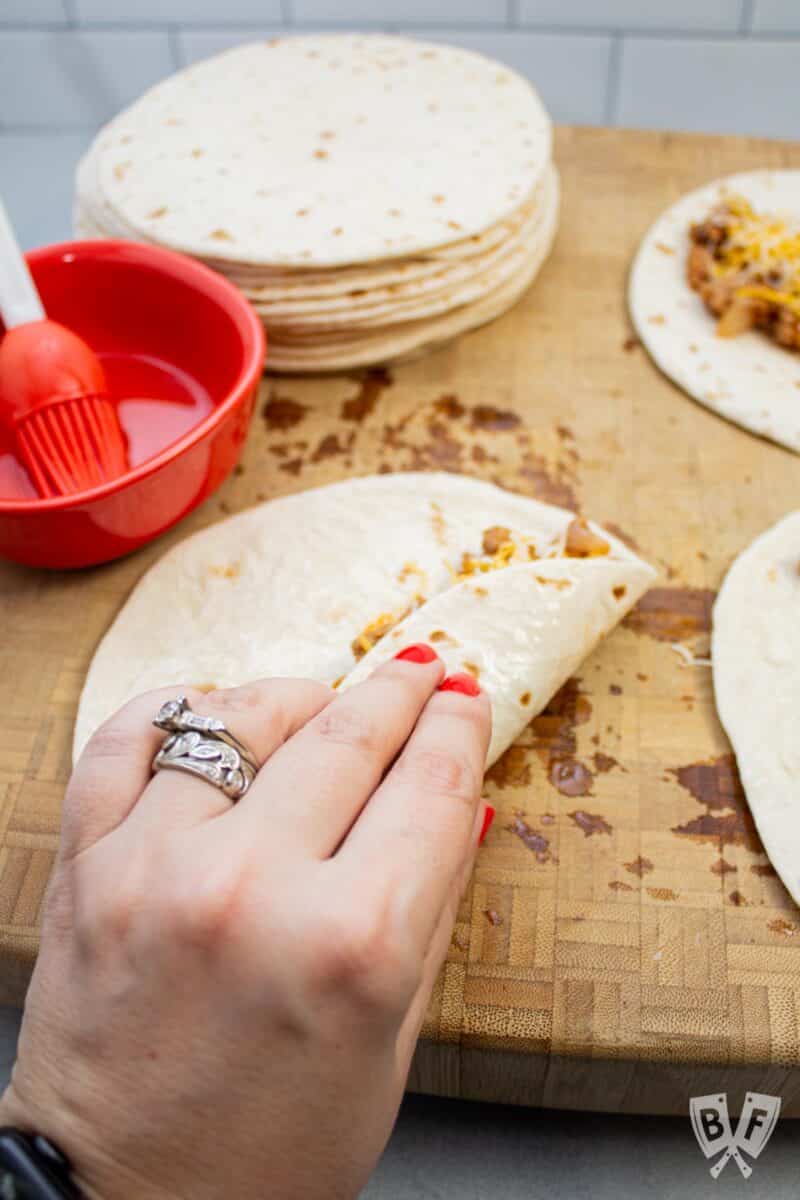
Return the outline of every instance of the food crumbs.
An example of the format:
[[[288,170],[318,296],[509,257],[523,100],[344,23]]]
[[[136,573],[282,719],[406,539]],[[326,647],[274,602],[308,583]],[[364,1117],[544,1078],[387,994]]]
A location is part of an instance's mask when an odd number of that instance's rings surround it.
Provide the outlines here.
[[[767,923],[767,927],[771,932],[780,933],[786,936],[793,936],[797,927],[791,922],[782,918],[775,918]]]
[[[585,518],[577,517],[572,520],[567,530],[564,552],[567,557],[576,557],[580,558],[604,556],[610,553],[610,544],[593,530]]]
[[[531,693],[527,691],[519,696],[519,701],[522,706],[528,706],[531,701]]]
[[[632,874],[637,875],[640,879],[645,874],[651,872],[654,868],[652,861],[640,855],[630,862],[623,864],[625,870]]]
[[[493,526],[484,531],[482,541],[482,545],[483,553],[490,556],[496,554],[504,544],[508,543],[511,539],[511,534],[509,528],[498,526]]]
[[[503,924],[503,917],[493,909],[484,909],[484,914],[489,924],[496,927]]]
[[[356,659],[360,659],[367,653],[411,611],[407,609],[400,614],[382,613],[374,620],[366,625],[360,634],[351,642],[351,649]]]

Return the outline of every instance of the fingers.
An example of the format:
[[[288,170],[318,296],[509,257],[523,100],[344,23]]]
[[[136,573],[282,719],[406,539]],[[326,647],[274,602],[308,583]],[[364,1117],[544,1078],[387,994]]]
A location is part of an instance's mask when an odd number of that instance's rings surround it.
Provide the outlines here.
[[[343,886],[357,887],[367,903],[379,903],[389,891],[394,897],[394,908],[403,914],[422,953],[426,952],[447,902],[474,850],[479,831],[475,831],[487,750],[491,731],[491,711],[487,697],[454,690],[439,691],[430,699],[400,757],[353,826],[334,861]]]
[[[162,704],[180,691],[178,687],[166,687],[142,695],[132,700],[105,722],[93,735],[78,761],[65,794],[60,850],[62,858],[71,858],[112,831],[125,819],[146,786],[150,777],[152,760],[164,736],[163,732],[153,726],[152,721]]]
[[[495,809],[482,803],[478,808],[470,842],[471,849],[447,898],[424,959],[420,982],[415,995],[409,1007],[398,1037],[398,1057],[403,1064],[410,1064],[439,973],[447,957],[461,901],[467,891],[475,861],[475,855],[490,824]]]
[[[338,696],[288,742],[266,764],[234,815],[248,839],[261,834],[269,826],[269,839],[302,847],[311,856],[325,858],[333,853],[411,733],[420,714],[444,674],[443,664],[429,647],[408,647],[395,659],[379,668],[367,681]]]
[[[186,688],[186,694],[193,711],[199,715],[218,717],[235,737],[243,743],[260,767],[288,739],[325,708],[331,701],[332,692],[327,686],[310,680],[277,678],[254,682],[241,687],[202,693]],[[188,828],[230,811],[233,803],[223,792],[211,783],[180,770],[165,769],[157,772],[147,783],[128,820],[137,827],[156,824],[159,828]],[[161,743],[165,735],[161,732],[156,742]]]

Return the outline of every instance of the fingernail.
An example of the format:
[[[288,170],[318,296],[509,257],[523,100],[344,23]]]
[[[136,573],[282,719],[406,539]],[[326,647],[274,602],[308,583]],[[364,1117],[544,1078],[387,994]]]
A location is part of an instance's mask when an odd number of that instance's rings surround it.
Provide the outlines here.
[[[481,691],[480,686],[473,676],[466,673],[456,673],[445,678],[439,686],[437,690],[444,691],[450,691],[460,693],[469,696],[477,696]]]
[[[478,845],[482,845],[491,826],[495,815],[495,808],[487,804],[486,807],[484,818],[479,838]]]
[[[438,658],[437,653],[428,645],[423,643],[409,645],[394,656],[398,660],[423,664],[429,663]]]

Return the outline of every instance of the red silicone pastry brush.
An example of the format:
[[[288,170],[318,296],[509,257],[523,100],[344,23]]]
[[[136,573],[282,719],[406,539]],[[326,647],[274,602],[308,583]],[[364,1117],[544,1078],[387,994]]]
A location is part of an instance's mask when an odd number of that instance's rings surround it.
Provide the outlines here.
[[[127,468],[126,444],[114,406],[108,396],[103,368],[95,355],[80,337],[55,321],[47,319],[30,272],[15,239],[4,206],[0,200],[0,310],[6,330],[0,342],[0,419],[13,430],[18,452],[41,496],[46,498],[86,490],[124,473]]]

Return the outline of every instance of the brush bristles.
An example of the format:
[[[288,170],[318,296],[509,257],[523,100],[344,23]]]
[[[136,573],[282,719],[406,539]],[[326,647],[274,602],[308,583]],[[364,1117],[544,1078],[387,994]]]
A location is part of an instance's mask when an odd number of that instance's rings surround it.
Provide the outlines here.
[[[128,466],[124,439],[113,404],[104,396],[90,396],[60,402],[34,412],[16,427],[17,440],[29,472],[41,496],[47,498],[89,489],[124,473]]]

